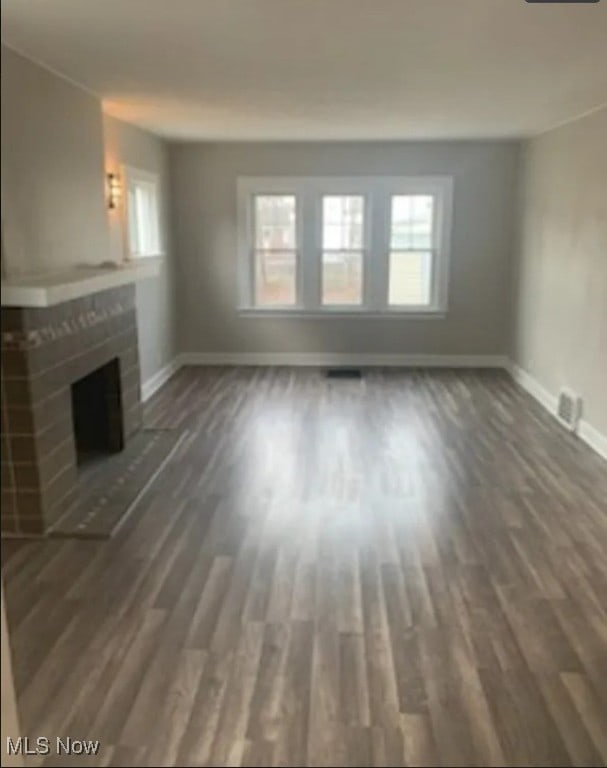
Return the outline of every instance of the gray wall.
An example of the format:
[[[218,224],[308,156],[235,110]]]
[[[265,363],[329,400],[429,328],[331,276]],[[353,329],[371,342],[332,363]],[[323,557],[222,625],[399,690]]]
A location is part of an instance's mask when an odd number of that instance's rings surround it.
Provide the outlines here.
[[[108,259],[121,260],[124,255],[124,235],[120,213],[107,210],[105,172],[120,170],[122,163],[160,174],[162,205],[162,236],[166,252],[160,276],[136,285],[141,370],[144,383],[175,357],[174,289],[168,218],[168,148],[162,141],[139,129],[102,115],[101,102],[87,92],[3,46],[2,55],[2,275],[13,275],[75,267],[79,263],[99,263]]]
[[[3,46],[1,53],[2,162],[1,173],[2,200],[3,274],[13,275],[72,266],[80,262],[97,263],[107,258],[108,229],[106,220],[101,109],[99,101],[85,91],[56,76]]]
[[[506,354],[509,348],[512,231],[514,224],[518,146],[516,142],[391,143],[387,144],[171,144],[171,191],[174,243],[178,259],[178,290],[179,300],[178,337],[181,352],[266,352],[339,353]],[[353,318],[244,318],[237,314],[237,248],[236,185],[238,175],[358,175],[446,174],[455,176],[453,240],[448,314],[445,319]]]
[[[607,109],[598,112],[527,142],[522,155],[520,240],[515,278],[515,300],[513,354],[515,362],[529,373],[554,396],[562,386],[570,387],[584,397],[584,419],[601,432],[607,435]]]
[[[120,174],[122,164],[157,174],[160,180],[161,214],[161,242],[164,247],[164,256],[159,277],[138,283],[136,287],[136,295],[140,359],[142,376],[144,382],[173,360],[175,356],[175,329],[174,325],[175,305],[173,272],[174,272],[168,214],[168,147],[160,139],[138,128],[108,116],[104,116],[103,123],[105,143],[105,161],[106,169]],[[125,235],[120,211],[115,211],[109,215],[110,239],[110,252],[113,258],[120,260],[125,256]]]

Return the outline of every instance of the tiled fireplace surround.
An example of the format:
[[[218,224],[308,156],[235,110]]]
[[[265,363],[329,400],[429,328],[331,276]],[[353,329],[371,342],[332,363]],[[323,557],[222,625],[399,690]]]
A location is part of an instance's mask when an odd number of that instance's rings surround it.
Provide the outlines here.
[[[125,441],[141,426],[140,377],[138,354],[134,285],[127,285],[45,308],[2,308],[1,368],[2,372],[1,417],[2,445],[2,531],[11,534],[44,534],[63,512],[62,500],[74,487],[78,471],[72,407],[72,384],[113,360],[118,359],[120,385],[114,408],[121,410],[123,435]],[[120,411],[114,415],[120,420]]]

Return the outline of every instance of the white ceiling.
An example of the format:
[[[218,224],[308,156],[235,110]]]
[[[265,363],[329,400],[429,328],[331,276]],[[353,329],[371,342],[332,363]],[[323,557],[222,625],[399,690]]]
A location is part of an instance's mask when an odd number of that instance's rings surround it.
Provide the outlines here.
[[[2,35],[6,44],[101,95],[107,112],[170,138],[216,140],[261,139],[418,139],[522,136],[540,132],[607,103],[607,0],[593,4],[530,4],[522,0],[2,0]]]

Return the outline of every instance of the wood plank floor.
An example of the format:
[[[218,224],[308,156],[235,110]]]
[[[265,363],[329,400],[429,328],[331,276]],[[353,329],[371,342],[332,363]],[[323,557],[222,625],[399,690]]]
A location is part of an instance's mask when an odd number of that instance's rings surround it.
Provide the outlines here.
[[[607,763],[607,464],[554,422],[500,372],[369,371],[361,381],[329,381],[312,369],[183,369],[147,406],[150,426],[188,430],[179,450],[115,538],[109,541],[57,541],[5,542],[4,574],[22,721],[26,734],[101,739],[100,756],[73,765],[414,766],[599,766]],[[46,758],[46,765],[68,765],[70,761]]]

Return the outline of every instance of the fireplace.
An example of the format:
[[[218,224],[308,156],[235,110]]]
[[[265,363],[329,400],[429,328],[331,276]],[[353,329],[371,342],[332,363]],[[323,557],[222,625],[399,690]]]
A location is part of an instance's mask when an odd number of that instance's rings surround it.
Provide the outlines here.
[[[140,380],[134,286],[130,284],[47,307],[2,308],[2,503],[1,516],[3,533],[22,534],[44,534],[52,530],[66,510],[66,501],[77,486],[80,469],[88,459],[120,451],[141,426]]]
[[[71,384],[71,394],[72,416],[76,454],[76,463],[80,465],[101,455],[120,451],[124,448],[120,380],[120,366],[118,358],[114,359]]]

